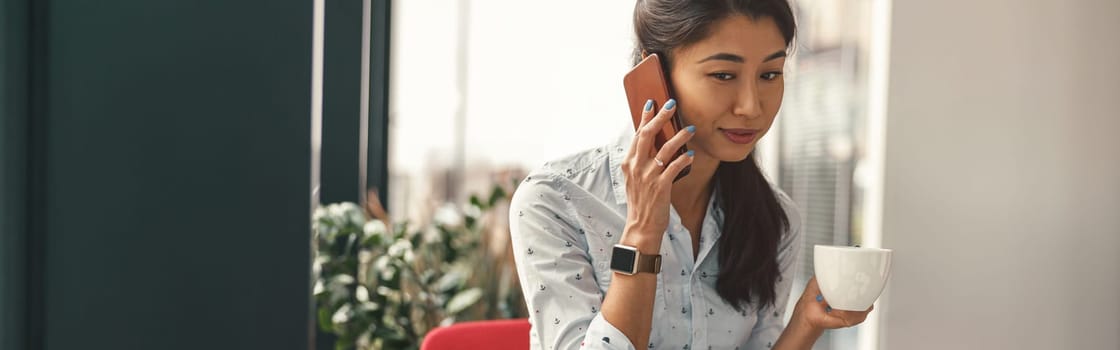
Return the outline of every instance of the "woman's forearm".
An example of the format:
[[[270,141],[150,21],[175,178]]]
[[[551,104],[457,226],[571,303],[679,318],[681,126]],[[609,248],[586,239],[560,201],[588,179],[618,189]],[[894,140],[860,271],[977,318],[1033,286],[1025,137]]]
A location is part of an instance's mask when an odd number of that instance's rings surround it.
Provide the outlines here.
[[[614,271],[613,276],[601,309],[604,318],[613,326],[626,335],[635,348],[640,349],[645,348],[650,336],[657,279],[657,275],[649,273],[639,273],[635,275],[625,275]],[[658,254],[660,250],[660,239],[644,238],[630,232],[625,232],[621,241],[622,244],[636,247],[643,254]]]
[[[778,340],[772,349],[777,350],[810,350],[822,334],[824,330],[815,328],[803,322],[799,322],[801,318],[796,311],[789,324],[783,331]]]

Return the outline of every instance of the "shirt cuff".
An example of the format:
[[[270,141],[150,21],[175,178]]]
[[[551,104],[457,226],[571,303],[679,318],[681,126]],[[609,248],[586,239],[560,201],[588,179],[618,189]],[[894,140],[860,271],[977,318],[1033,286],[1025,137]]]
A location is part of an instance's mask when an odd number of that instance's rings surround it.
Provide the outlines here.
[[[626,335],[625,335],[603,317],[602,313],[597,313],[588,326],[588,330],[580,349],[609,350],[635,350],[635,348]]]

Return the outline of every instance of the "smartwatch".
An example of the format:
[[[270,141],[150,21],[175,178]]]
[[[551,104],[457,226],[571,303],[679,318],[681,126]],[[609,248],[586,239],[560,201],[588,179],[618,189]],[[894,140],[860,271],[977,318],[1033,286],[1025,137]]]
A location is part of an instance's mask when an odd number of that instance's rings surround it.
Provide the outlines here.
[[[618,244],[613,246],[611,258],[610,269],[614,271],[627,275],[634,275],[638,273],[647,273],[658,274],[661,269],[661,255],[645,255],[640,253],[635,247]]]

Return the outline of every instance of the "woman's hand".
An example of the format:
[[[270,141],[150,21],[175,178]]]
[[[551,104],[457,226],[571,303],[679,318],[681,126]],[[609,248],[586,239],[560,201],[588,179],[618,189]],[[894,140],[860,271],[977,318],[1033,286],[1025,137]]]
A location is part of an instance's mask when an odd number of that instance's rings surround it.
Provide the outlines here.
[[[874,308],[874,304],[865,311],[848,311],[832,309],[824,298],[814,276],[808,283],[801,297],[797,302],[791,322],[801,322],[802,325],[818,331],[829,329],[845,328],[857,325],[863,322]]]
[[[675,100],[670,99],[656,115],[653,114],[653,100],[647,101],[642,118],[627,155],[621,164],[621,169],[625,177],[628,207],[627,222],[622,242],[637,247],[646,254],[656,253],[660,247],[660,242],[668,224],[671,190],[673,181],[679,172],[692,162],[693,158],[692,152],[673,160],[673,156],[694,134],[695,127],[688,127],[680,131],[664,144],[659,151],[655,146],[655,137],[671,119],[677,108]]]

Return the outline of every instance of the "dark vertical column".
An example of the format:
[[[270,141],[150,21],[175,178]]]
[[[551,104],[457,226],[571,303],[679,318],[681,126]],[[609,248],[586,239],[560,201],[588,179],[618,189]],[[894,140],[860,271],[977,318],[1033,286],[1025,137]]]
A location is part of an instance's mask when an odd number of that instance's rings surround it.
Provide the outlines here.
[[[0,141],[0,227],[2,274],[0,347],[18,349],[307,349],[309,342],[310,263],[309,242],[311,1],[283,0],[251,2],[207,1],[117,1],[111,2],[2,0],[3,42]]]
[[[389,127],[390,49],[391,27],[391,0],[372,0],[372,8],[370,49],[371,60],[370,65],[370,83],[369,93],[370,109],[368,127],[367,186],[379,188],[380,201],[388,207],[389,180],[388,163]]]

